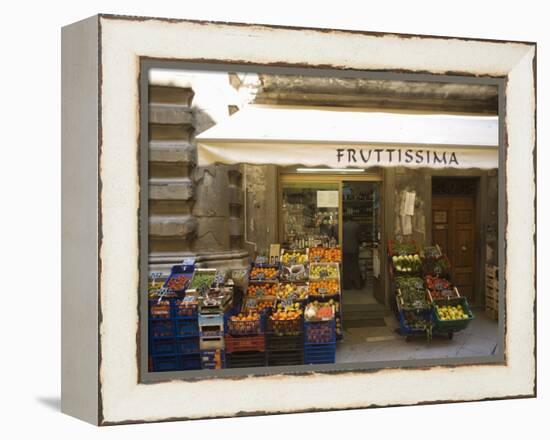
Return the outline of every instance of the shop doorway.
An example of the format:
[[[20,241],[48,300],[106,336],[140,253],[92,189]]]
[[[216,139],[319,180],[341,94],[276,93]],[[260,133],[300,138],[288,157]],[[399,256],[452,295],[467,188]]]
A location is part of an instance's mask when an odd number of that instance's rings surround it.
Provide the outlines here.
[[[367,311],[383,311],[385,302],[383,277],[384,271],[384,262],[382,246],[382,178],[377,174],[349,175],[351,174],[281,173],[279,181],[279,241],[283,248],[298,249],[315,246],[341,246],[344,254],[342,269],[343,290],[342,295],[344,310]],[[349,231],[353,231],[353,237],[348,237]],[[349,229],[349,223],[356,224]]]
[[[343,293],[345,304],[384,304],[384,297],[380,281],[380,260],[381,220],[381,182],[344,181],[342,189],[343,223],[342,231],[343,267]]]
[[[439,245],[450,261],[451,269],[451,278],[463,297],[474,303],[475,296],[477,273],[477,264],[476,257],[478,253],[476,237],[476,198],[478,179],[472,178],[450,178],[434,177],[432,181],[432,243]]]

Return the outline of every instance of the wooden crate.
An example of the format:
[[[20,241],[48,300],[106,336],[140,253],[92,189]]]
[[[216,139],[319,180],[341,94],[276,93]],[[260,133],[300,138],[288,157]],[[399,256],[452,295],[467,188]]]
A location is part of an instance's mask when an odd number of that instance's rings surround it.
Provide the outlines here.
[[[498,320],[499,299],[498,278],[498,267],[493,265],[488,264],[486,267],[485,298],[486,314],[490,319]]]

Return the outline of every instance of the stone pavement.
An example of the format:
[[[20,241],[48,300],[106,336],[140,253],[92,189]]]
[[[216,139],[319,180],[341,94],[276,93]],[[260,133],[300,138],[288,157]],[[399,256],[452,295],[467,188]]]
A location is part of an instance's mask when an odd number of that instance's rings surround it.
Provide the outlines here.
[[[446,335],[435,335],[429,343],[424,337],[413,337],[409,342],[395,331],[400,327],[397,321],[392,315],[385,318],[386,327],[378,327],[346,328],[344,321],[344,340],[337,344],[336,363],[423,359],[483,356],[494,354],[497,348],[498,330],[497,321],[490,320],[485,315],[482,309],[473,311],[476,317],[465,330],[455,334],[451,341]]]

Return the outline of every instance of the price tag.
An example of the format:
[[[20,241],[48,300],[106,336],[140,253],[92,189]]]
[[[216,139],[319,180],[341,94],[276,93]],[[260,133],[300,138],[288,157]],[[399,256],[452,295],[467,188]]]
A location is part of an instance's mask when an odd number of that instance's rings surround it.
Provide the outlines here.
[[[260,272],[256,274],[256,279],[261,280],[265,280],[266,277],[264,272]]]
[[[316,255],[313,257],[313,261],[317,263],[321,262],[321,257],[320,255]]]
[[[442,289],[441,294],[444,296],[448,297],[448,298],[452,296],[453,296],[454,293],[453,290],[447,289],[443,290]]]
[[[319,271],[319,277],[322,278],[326,278],[330,275],[329,274],[327,269],[323,269]]]
[[[254,292],[256,292],[256,296],[259,297],[263,297],[265,294],[265,288],[259,288]]]
[[[318,288],[317,291],[319,294],[324,295],[328,293],[328,289],[326,288]]]
[[[293,256],[289,258],[288,263],[289,264],[293,265],[296,264],[297,261],[296,256]]]

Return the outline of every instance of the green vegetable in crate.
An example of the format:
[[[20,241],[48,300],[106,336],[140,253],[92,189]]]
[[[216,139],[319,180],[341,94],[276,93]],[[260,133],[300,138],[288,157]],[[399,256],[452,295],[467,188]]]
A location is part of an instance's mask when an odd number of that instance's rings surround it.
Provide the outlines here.
[[[215,273],[209,272],[207,273],[195,272],[194,276],[191,283],[190,288],[191,289],[201,290],[210,288],[215,277]]]
[[[393,245],[393,252],[398,255],[414,254],[416,252],[416,248],[415,244],[411,243],[401,243],[395,242]]]
[[[426,300],[426,292],[424,286],[424,282],[422,278],[416,277],[401,276],[396,278],[396,287],[400,290],[403,301],[403,305],[407,308],[425,308],[429,306]]]
[[[412,255],[396,255],[392,257],[392,262],[397,272],[405,273],[409,273],[418,272],[421,268],[422,262],[418,254]]]

